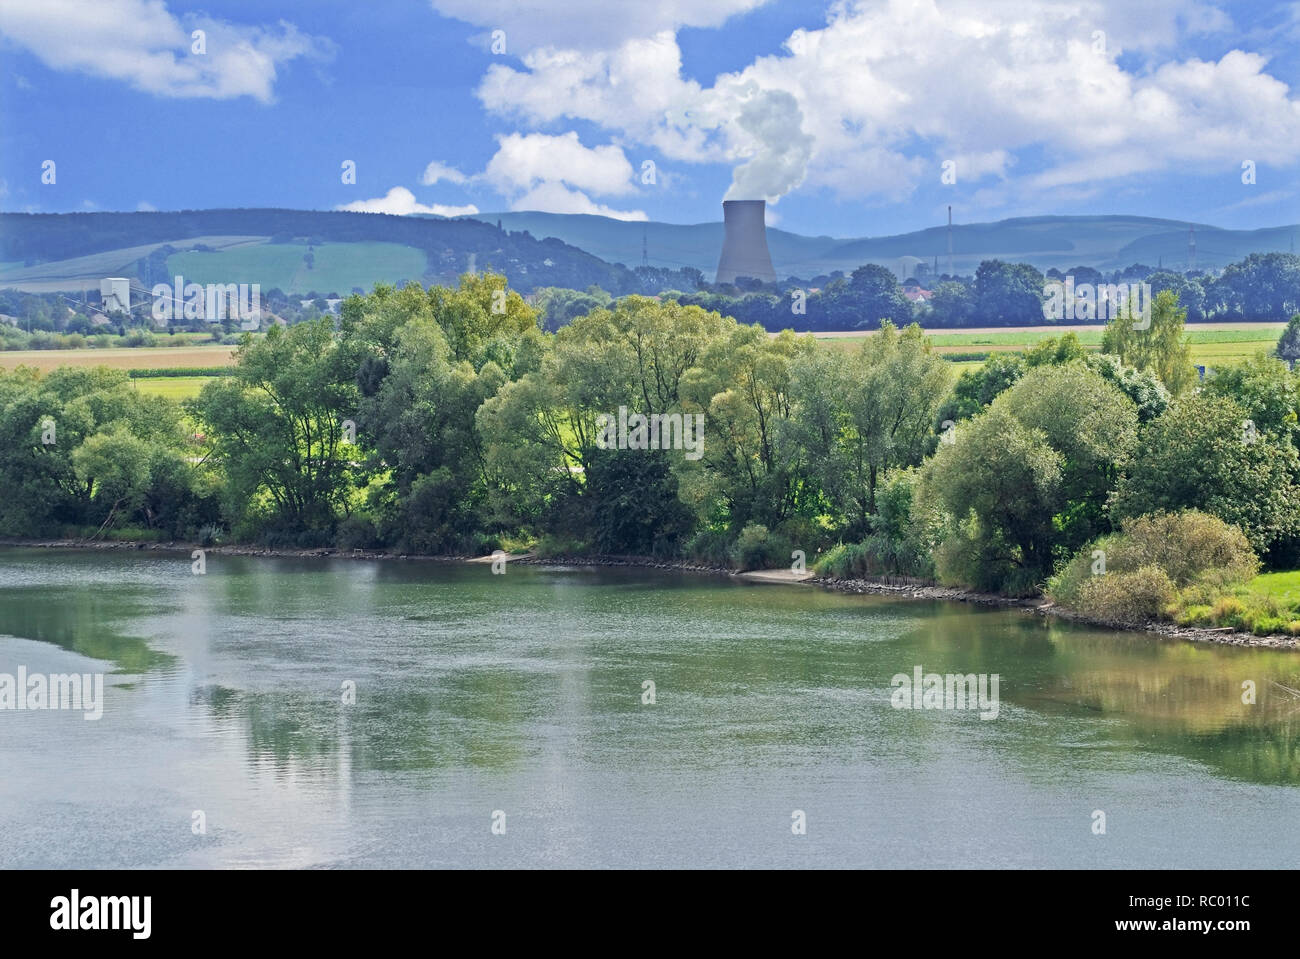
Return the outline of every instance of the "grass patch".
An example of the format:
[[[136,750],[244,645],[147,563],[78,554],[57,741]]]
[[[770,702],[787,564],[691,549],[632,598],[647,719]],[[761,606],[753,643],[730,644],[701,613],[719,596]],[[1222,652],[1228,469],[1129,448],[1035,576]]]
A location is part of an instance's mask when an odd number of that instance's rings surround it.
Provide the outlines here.
[[[346,296],[354,286],[369,290],[378,282],[419,281],[427,268],[427,259],[422,251],[400,244],[376,242],[372,243],[324,243],[312,249],[313,267],[308,269],[304,260],[309,248],[303,243],[261,244],[238,247],[217,252],[181,252],[168,257],[167,265],[170,275],[182,274],[189,283],[259,283],[264,290],[275,288],[294,293],[313,291],[323,294],[333,292]]]
[[[133,380],[136,389],[141,393],[166,397],[175,401],[179,401],[196,397],[206,383],[217,377],[211,376],[173,376],[167,377],[140,378]]]

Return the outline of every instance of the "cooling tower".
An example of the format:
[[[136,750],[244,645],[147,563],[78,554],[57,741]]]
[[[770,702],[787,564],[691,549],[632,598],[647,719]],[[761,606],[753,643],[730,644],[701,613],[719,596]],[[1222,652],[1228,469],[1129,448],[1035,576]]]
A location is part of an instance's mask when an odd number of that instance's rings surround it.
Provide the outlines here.
[[[765,200],[724,200],[724,239],[716,277],[717,283],[734,283],[737,277],[751,277],[770,283],[777,281],[766,241]]]

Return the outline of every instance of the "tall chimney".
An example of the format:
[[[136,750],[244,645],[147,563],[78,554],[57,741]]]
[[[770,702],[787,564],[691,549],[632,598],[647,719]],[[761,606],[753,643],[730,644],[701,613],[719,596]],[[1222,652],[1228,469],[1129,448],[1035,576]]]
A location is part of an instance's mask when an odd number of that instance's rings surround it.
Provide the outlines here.
[[[738,277],[751,277],[770,283],[777,282],[766,240],[765,213],[765,200],[724,200],[724,239],[716,277],[716,283],[734,283]]]

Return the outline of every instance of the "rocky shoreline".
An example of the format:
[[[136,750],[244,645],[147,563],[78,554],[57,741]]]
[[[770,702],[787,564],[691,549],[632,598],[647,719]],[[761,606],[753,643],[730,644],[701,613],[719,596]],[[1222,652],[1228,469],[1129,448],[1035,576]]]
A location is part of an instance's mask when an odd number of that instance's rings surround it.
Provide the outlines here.
[[[1057,617],[1082,625],[1154,635],[1161,638],[1235,646],[1300,650],[1300,637],[1281,635],[1263,636],[1227,629],[1205,629],[1160,622],[1140,624],[1103,621],[1059,607],[1043,597],[1018,598],[909,581],[895,582],[815,576],[801,580],[791,580],[789,585],[809,585],[850,594],[890,596],[901,599],[941,600],[1002,608],[1017,608],[1036,615]],[[484,556],[401,554],[378,550],[342,550],[333,548],[279,549],[245,546],[204,546],[174,542],[166,543],[0,539],[0,547],[189,553],[202,548],[207,554],[286,558],[321,558],[459,563],[484,560]],[[736,577],[737,570],[682,561],[668,561],[632,556],[539,557],[527,555],[511,557],[510,563],[526,565],[612,568],[625,567]]]

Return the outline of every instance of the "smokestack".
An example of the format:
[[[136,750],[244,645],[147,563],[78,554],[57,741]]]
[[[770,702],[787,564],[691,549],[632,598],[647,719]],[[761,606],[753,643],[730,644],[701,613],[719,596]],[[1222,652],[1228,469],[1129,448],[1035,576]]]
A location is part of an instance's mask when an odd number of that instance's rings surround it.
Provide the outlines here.
[[[766,240],[765,213],[765,200],[724,200],[724,240],[716,276],[716,283],[734,283],[737,277],[751,277],[770,283],[777,282]]]
[[[950,277],[955,276],[953,264],[952,220],[952,208],[950,204],[948,207],[948,228],[947,232],[948,254],[948,272]]]

